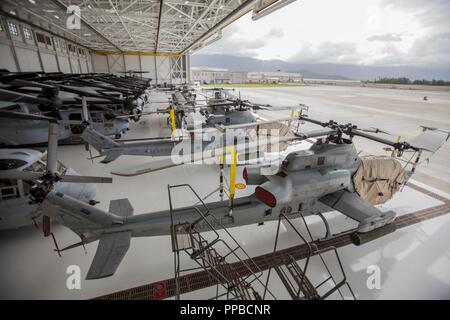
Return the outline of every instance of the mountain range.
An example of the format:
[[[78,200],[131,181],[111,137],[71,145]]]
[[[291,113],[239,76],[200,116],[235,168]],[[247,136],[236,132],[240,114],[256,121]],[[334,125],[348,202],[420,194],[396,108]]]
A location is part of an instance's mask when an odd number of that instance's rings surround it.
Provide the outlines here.
[[[314,64],[303,64],[283,61],[281,60],[263,60],[247,57],[218,54],[193,54],[191,57],[191,67],[202,67],[225,68],[234,71],[272,71],[299,72],[303,73],[304,78],[317,79],[327,79],[346,80],[350,79],[359,80],[373,80],[380,77],[407,77],[411,79],[437,79],[450,80],[450,70],[427,68],[412,66],[369,66],[346,64],[320,63]]]

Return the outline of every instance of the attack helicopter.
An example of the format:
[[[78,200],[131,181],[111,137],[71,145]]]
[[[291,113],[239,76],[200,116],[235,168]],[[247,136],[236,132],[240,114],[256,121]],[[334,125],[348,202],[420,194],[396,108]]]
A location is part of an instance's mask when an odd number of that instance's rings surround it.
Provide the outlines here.
[[[59,127],[56,119],[47,117],[28,114],[26,119],[22,118],[23,121],[43,121],[47,122],[48,142],[48,151],[43,153],[37,150],[20,148],[12,149],[0,149],[0,230],[14,229],[33,224],[37,225],[38,220],[42,222],[45,236],[50,235],[49,228],[50,220],[40,208],[38,199],[43,196],[36,187],[36,181],[41,185],[51,186],[55,192],[62,192],[69,195],[78,201],[91,205],[95,205],[96,187],[94,183],[111,183],[113,179],[103,177],[81,176],[74,170],[66,166],[57,160],[58,133]]]
[[[232,125],[256,122],[258,117],[253,111],[260,110],[268,110],[273,107],[269,105],[264,105],[252,103],[250,101],[241,99],[240,91],[238,97],[236,97],[229,92],[235,89],[214,88],[202,89],[202,90],[213,94],[205,95],[206,99],[206,106],[200,109],[200,113],[206,117],[205,127],[213,127],[217,125]]]
[[[110,204],[110,213],[99,209],[52,188],[52,184],[45,180],[37,184],[35,193],[39,195],[33,199],[42,206],[42,210],[80,236],[81,241],[58,251],[59,252],[99,240],[99,244],[86,279],[98,279],[113,275],[119,266],[127,251],[132,237],[146,237],[171,234],[180,225],[190,224],[197,232],[210,231],[208,226],[221,227],[234,227],[279,219],[279,213],[294,217],[327,211],[336,210],[358,222],[358,228],[352,231],[354,243],[359,245],[393,232],[395,228],[392,222],[396,215],[394,211],[383,211],[375,207],[373,203],[385,201],[397,191],[414,172],[423,152],[436,152],[449,137],[449,132],[437,129],[427,129],[410,141],[393,141],[375,135],[377,130],[359,128],[352,124],[340,124],[334,121],[323,122],[301,115],[300,120],[310,122],[323,127],[322,129],[295,133],[297,141],[316,139],[308,150],[289,153],[276,170],[266,173],[261,172],[263,164],[244,170],[243,177],[249,185],[256,185],[255,191],[252,195],[235,199],[233,203],[226,201],[198,204],[190,207],[133,215],[133,209],[128,199],[116,200]],[[360,157],[352,141],[356,135],[392,147],[394,158],[378,159],[384,169],[380,171],[365,171],[366,160]],[[412,169],[407,172],[396,164],[397,158],[407,151],[411,151],[418,155],[412,163]],[[376,184],[383,181],[388,188],[373,195],[371,184]],[[199,214],[203,210],[206,218],[212,217],[210,223],[198,224]]]
[[[103,134],[120,138],[129,128],[128,119],[138,121],[143,113],[143,107],[147,103],[150,92],[150,79],[131,79],[105,74],[82,74],[84,75],[53,73],[20,73],[0,72],[0,97],[2,110],[45,115],[65,120],[66,124],[61,123],[60,139],[69,142],[74,141],[79,143],[80,127],[75,121],[81,121],[81,108],[82,98],[85,97],[90,107],[90,115],[92,126]],[[4,123],[0,142],[6,145],[32,145],[45,143],[46,131],[46,123],[35,122],[20,123],[20,128],[26,127],[25,132],[20,132],[18,123],[8,121]]]
[[[123,78],[108,74],[62,74],[58,73],[54,74],[30,74],[14,73],[16,74],[0,75],[0,81],[4,89],[27,93],[37,93],[32,89],[41,88],[40,96],[50,99],[60,98],[68,104],[73,104],[79,101],[79,96],[85,96],[92,100],[87,102],[95,102],[95,106],[106,105],[111,109],[124,114],[132,114],[136,115],[140,112],[142,112],[143,104],[147,102],[151,79],[148,80]]]
[[[22,121],[18,114],[22,114],[26,118],[27,115],[41,115],[59,118],[60,131],[59,138],[62,142],[70,143],[74,141],[79,141],[80,132],[81,114],[82,112],[80,107],[58,108],[53,108],[55,102],[51,100],[9,90],[0,89],[0,99],[6,102],[0,102],[0,121],[1,125],[0,136],[0,143],[7,146],[29,146],[47,144],[47,122],[38,120],[34,121]],[[125,117],[115,114],[113,110],[104,109],[90,110],[90,118],[93,119],[92,126],[104,134],[110,136],[112,135],[118,138],[129,129],[128,116]],[[9,112],[17,113],[12,122],[7,116]]]
[[[173,111],[175,119],[175,124],[178,129],[184,126],[188,129],[193,129],[193,123],[188,124],[186,118],[189,113],[194,114],[198,112],[203,118],[203,127],[208,128],[213,128],[217,125],[230,125],[250,123],[258,121],[258,115],[254,112],[257,110],[269,110],[273,106],[253,103],[247,100],[242,100],[241,97],[234,97],[229,94],[224,94],[224,89],[215,89],[217,94],[217,99],[208,97],[203,101],[191,96],[187,96],[179,91],[174,92],[169,102],[169,107],[165,109],[158,109],[158,113],[169,113]],[[167,121],[170,126],[170,116]],[[206,102],[206,104],[200,104],[200,102]]]
[[[226,145],[233,142],[233,139],[240,139],[245,137],[250,141],[257,139],[256,134],[250,135],[247,129],[241,129],[234,127],[233,134],[224,134],[228,126],[218,125],[214,128],[187,130],[188,135],[177,135],[175,125],[168,125],[173,129],[172,133],[172,137],[166,137],[145,139],[147,138],[116,141],[100,133],[85,122],[85,127],[81,136],[84,141],[95,148],[99,154],[94,158],[105,157],[100,163],[108,163],[113,161],[123,155],[140,156],[161,157],[175,155],[184,155],[200,153],[207,151],[211,151],[217,148],[221,148]],[[270,130],[273,123],[292,120],[292,118],[282,118],[275,121],[258,121],[258,128],[262,130]],[[173,164],[170,159],[159,161],[160,166],[155,163],[152,171],[169,167]],[[281,123],[276,125],[278,132],[283,136],[288,134],[289,128]],[[252,121],[247,124],[256,123]]]

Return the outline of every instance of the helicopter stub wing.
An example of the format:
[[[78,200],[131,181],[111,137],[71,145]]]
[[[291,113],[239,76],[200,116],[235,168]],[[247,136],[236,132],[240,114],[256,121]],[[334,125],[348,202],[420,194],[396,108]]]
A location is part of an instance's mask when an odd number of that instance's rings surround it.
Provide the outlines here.
[[[117,269],[128,250],[130,245],[131,235],[131,231],[125,231],[123,232],[119,232],[101,235],[99,243],[95,255],[85,280],[104,278],[113,275]]]
[[[364,200],[355,193],[350,192],[346,190],[341,190],[327,195],[319,199],[319,201],[327,206],[336,210],[358,222],[359,222],[358,231],[361,232],[367,232],[385,225],[393,221],[396,215],[396,213],[392,211],[383,212]]]

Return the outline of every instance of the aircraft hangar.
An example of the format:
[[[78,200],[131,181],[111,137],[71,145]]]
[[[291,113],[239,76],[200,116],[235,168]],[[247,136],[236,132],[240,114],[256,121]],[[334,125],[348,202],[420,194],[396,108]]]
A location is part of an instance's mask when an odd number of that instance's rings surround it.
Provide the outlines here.
[[[193,299],[237,300],[396,299],[448,299],[450,282],[448,251],[448,232],[450,205],[449,134],[448,106],[450,95],[445,90],[375,87],[361,81],[316,79],[305,83],[302,72],[247,70],[267,76],[265,81],[249,81],[247,72],[215,68],[221,85],[198,83],[191,78],[191,55],[222,39],[222,30],[246,16],[253,21],[270,18],[271,14],[297,1],[291,0],[4,0],[0,2],[0,299],[188,300]],[[241,79],[236,89],[225,82],[222,72],[239,73]],[[434,114],[424,115],[423,103],[432,104]],[[413,280],[420,289],[408,290]],[[236,134],[229,141],[227,129]]]
[[[189,81],[189,54],[195,51],[220,37],[221,29],[253,9],[258,1],[229,0],[203,1],[160,0],[125,1],[60,1],[40,1],[28,0],[12,1],[6,0],[1,3],[0,51],[2,58],[0,67],[13,71],[25,72],[30,71],[77,73],[101,72],[110,73],[124,72],[128,70],[145,71],[144,75],[153,79],[156,84],[178,84]],[[263,5],[272,5],[275,1],[263,1]],[[69,29],[72,22],[74,29]]]

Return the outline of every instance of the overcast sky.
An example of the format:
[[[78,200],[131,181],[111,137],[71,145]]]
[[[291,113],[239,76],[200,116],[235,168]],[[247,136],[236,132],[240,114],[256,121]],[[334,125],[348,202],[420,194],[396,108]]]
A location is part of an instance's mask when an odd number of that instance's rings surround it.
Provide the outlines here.
[[[251,12],[223,30],[223,38],[198,52],[202,54],[217,53],[252,57],[266,60],[271,59],[279,59],[290,62],[305,63],[336,63],[393,66],[406,65],[449,68],[450,64],[450,0],[298,0],[274,13],[257,21],[251,21]]]

